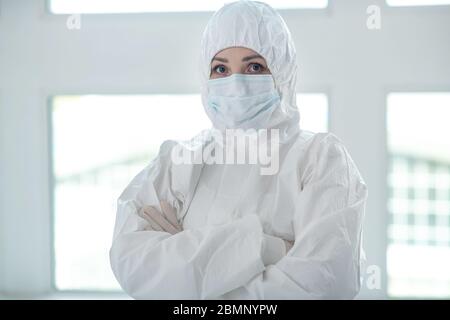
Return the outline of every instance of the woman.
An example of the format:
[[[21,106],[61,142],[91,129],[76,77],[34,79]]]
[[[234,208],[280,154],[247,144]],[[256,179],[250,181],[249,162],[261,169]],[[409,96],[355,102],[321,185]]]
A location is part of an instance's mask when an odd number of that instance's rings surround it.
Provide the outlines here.
[[[200,63],[202,86],[202,102],[215,127],[186,142],[167,141],[162,144],[158,156],[132,180],[119,198],[115,229],[110,255],[112,269],[123,289],[134,298],[151,299],[277,299],[352,298],[359,292],[362,223],[367,195],[367,188],[358,170],[341,141],[332,133],[314,133],[300,129],[295,96],[297,66],[295,49],[288,29],[280,15],[265,3],[253,1],[240,1],[227,4],[214,14],[207,25],[202,38]],[[232,164],[200,162],[176,163],[173,157],[176,148],[195,152],[206,146],[223,146],[213,136],[213,132],[236,129],[276,129],[278,146],[279,166],[274,174],[261,175],[260,164]]]

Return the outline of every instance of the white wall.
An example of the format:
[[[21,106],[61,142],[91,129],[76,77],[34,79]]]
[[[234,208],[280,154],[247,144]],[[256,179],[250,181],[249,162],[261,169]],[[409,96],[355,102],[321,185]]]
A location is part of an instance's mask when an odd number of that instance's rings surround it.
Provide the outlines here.
[[[47,12],[45,0],[2,0],[0,4],[0,257],[0,292],[23,295],[51,292],[51,261],[48,122],[47,99],[49,95],[65,93],[198,93],[197,58],[201,34],[211,13],[124,14],[112,15],[81,15],[81,30],[67,30],[66,24],[67,15],[52,15]],[[324,91],[329,94],[330,112],[330,130],[343,140],[370,188],[366,214],[364,241],[369,264],[378,264],[383,270],[383,290],[362,290],[361,297],[374,298],[385,297],[386,197],[387,158],[385,136],[385,96],[388,91],[450,91],[450,7],[387,8],[382,0],[332,0],[327,10],[298,10],[281,12],[290,28],[296,43],[300,68],[298,91]],[[381,7],[381,30],[367,30],[366,25],[366,7],[374,3]]]

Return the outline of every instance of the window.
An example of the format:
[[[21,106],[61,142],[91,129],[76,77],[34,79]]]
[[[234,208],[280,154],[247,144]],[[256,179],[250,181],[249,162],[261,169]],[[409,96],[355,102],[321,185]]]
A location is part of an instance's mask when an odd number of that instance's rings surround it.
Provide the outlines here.
[[[215,0],[192,0],[188,1],[182,0],[153,1],[149,0],[79,0],[75,1],[71,0],[50,0],[50,12],[57,14],[88,13],[128,13],[151,12],[178,12],[201,11],[214,11],[218,9],[224,4],[233,1]],[[272,0],[268,0],[267,3],[277,9],[308,8],[325,8],[328,4],[328,0],[282,0],[276,1]]]
[[[113,290],[119,288],[110,269],[108,253],[112,238],[117,198],[135,174],[145,167],[156,154],[162,141],[166,139],[180,139],[195,135],[199,129],[209,126],[209,121],[204,113],[198,95],[174,95],[170,96],[156,95],[119,96],[115,95],[58,96],[53,99],[52,116],[53,133],[54,215],[55,285],[59,290]]]
[[[387,253],[388,295],[396,297],[450,297],[450,221],[450,139],[450,128],[447,123],[450,118],[450,93],[393,93],[388,96],[387,120],[389,156],[390,160],[388,181],[389,203],[388,249]]]
[[[110,291],[120,289],[110,269],[108,252],[111,244],[116,211],[116,201],[122,191],[135,175],[146,166],[157,153],[160,145],[165,139],[188,139],[211,125],[204,111],[199,95],[83,95],[79,96],[57,96],[53,98],[52,109],[52,151],[54,184],[53,189],[54,277],[56,289],[63,290]],[[304,113],[302,120],[308,128],[326,128],[327,104],[326,96],[322,94],[299,94],[301,109]]]
[[[450,0],[387,0],[387,4],[391,6],[424,6],[443,5],[448,5],[450,4]]]

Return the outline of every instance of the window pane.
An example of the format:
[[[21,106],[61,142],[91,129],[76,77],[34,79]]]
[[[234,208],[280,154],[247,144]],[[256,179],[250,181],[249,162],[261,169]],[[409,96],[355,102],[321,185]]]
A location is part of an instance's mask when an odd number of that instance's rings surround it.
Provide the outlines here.
[[[55,285],[60,290],[120,290],[110,268],[108,253],[111,243],[116,210],[116,201],[122,191],[135,175],[146,166],[157,153],[160,145],[164,140],[171,139],[185,140],[212,126],[205,113],[199,95],[84,95],[80,96],[57,96],[53,98],[52,113],[52,135],[54,190],[54,215]],[[326,96],[322,94],[299,94],[298,98],[301,105],[302,120],[307,128],[317,128],[326,130],[327,102]]]
[[[450,118],[450,93],[393,93],[388,96],[387,111],[388,144],[390,157],[388,182],[389,186],[389,201],[388,205],[390,221],[388,228],[388,236],[389,242],[387,254],[388,281],[388,294],[397,297],[450,297],[450,291],[450,128],[447,123]]]
[[[55,182],[54,189],[54,211],[55,283],[58,289],[107,290],[119,288],[110,269],[108,251],[111,243],[117,199],[124,188],[139,171],[145,167],[156,154],[162,141],[168,139],[185,139],[210,126],[209,120],[205,115],[198,95],[145,95],[131,96],[85,95],[87,96],[56,96],[53,101],[53,157]]]
[[[140,0],[79,0],[75,1],[71,0],[50,0],[50,12],[57,14],[84,13],[126,13],[149,12],[167,12],[214,11],[218,9],[224,4],[233,1],[215,0],[192,0],[188,1],[184,0],[170,0],[162,1]],[[265,2],[277,9],[308,8],[324,8],[328,5],[328,0],[269,0]]]
[[[391,6],[423,6],[442,5],[448,5],[450,4],[450,0],[387,0],[387,4]]]

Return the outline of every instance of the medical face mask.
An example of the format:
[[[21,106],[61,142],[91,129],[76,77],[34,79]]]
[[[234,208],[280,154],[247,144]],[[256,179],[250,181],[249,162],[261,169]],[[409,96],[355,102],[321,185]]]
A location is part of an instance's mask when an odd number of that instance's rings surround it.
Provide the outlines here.
[[[233,74],[223,78],[209,79],[207,84],[208,92],[207,108],[210,109],[208,113],[214,126],[219,129],[232,128],[238,128],[247,129],[252,128],[256,129],[267,128],[272,113],[279,105],[280,101],[280,97],[275,87],[275,83],[271,74],[255,75]]]

